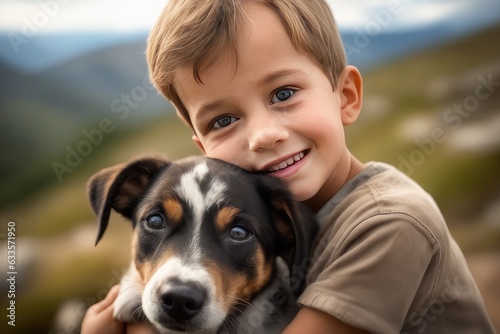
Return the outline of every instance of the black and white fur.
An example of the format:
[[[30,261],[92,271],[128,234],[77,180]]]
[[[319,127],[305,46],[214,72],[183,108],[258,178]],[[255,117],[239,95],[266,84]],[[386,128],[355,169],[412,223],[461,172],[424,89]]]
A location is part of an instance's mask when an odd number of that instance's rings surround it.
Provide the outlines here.
[[[151,322],[160,333],[280,333],[298,311],[295,299],[304,288],[310,246],[317,229],[312,213],[295,201],[282,182],[274,177],[249,173],[237,167],[215,159],[197,157],[171,162],[161,158],[149,157],[106,169],[94,175],[89,182],[88,189],[90,201],[99,223],[98,242],[105,232],[112,208],[133,223],[132,252],[132,263],[122,279],[120,292],[115,302],[115,318],[125,322]]]

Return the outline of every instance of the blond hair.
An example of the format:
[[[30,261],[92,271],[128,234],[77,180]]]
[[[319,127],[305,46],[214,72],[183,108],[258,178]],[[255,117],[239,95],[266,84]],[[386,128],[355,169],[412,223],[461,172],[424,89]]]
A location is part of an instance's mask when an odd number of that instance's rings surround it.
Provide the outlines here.
[[[340,74],[346,65],[346,57],[338,29],[326,0],[170,0],[150,33],[147,46],[147,61],[151,80],[154,85],[166,98],[172,102],[182,118],[192,127],[188,112],[179,97],[174,87],[174,77],[179,69],[188,66],[192,67],[194,77],[199,83],[201,67],[207,68],[217,61],[217,56],[229,48],[236,50],[238,34],[245,15],[242,4],[246,1],[255,1],[266,6],[274,12],[281,21],[289,36],[293,45],[298,52],[306,55],[322,69],[334,88]]]

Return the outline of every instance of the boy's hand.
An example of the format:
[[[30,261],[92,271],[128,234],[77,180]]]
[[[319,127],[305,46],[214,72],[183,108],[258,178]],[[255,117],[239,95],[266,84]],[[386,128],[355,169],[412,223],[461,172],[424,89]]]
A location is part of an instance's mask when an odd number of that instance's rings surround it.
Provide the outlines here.
[[[125,333],[125,324],[118,321],[113,318],[113,304],[119,292],[119,285],[114,285],[111,289],[106,297],[101,301],[91,306],[87,311],[83,320],[82,325],[81,334],[121,334]]]

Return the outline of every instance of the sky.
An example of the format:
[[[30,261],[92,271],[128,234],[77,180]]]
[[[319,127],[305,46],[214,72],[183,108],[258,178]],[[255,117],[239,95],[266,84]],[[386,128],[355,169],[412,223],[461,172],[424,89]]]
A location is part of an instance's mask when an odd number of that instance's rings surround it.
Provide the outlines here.
[[[7,31],[20,31],[34,26],[40,33],[50,33],[80,31],[132,31],[149,29],[155,21],[165,4],[167,0],[8,0],[0,0],[0,30]],[[328,0],[341,29],[346,28],[363,28],[368,22],[387,19],[388,24],[383,28],[390,29],[404,29],[436,22],[457,15],[464,15],[472,6],[477,7],[497,2],[498,0],[353,0]],[[390,14],[383,17],[383,13]]]
[[[143,39],[157,19],[168,0],[0,0],[0,60],[26,71],[38,71],[82,54],[128,41],[131,37]],[[450,31],[457,35],[500,20],[500,0],[327,0],[332,8],[341,32],[361,33],[373,36],[394,32],[411,32],[425,29],[434,25],[439,25],[442,32]]]

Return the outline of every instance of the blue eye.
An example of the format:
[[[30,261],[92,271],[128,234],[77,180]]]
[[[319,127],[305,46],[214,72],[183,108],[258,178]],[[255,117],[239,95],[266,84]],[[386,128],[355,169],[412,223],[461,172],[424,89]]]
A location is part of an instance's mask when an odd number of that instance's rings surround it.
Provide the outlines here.
[[[242,227],[238,226],[232,228],[229,234],[230,237],[235,240],[240,241],[247,239],[251,234],[249,231]]]
[[[161,229],[165,227],[164,217],[158,214],[154,214],[154,215],[149,216],[146,220],[147,225],[151,228],[154,229]]]
[[[276,91],[273,95],[271,102],[273,104],[286,101],[287,100],[296,92],[296,90],[289,88],[284,88]]]
[[[217,118],[214,123],[213,128],[217,129],[226,127],[238,120],[239,119],[233,116],[223,116],[218,118]]]

